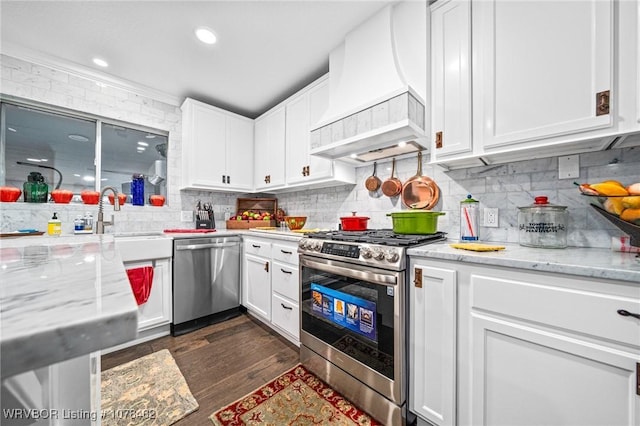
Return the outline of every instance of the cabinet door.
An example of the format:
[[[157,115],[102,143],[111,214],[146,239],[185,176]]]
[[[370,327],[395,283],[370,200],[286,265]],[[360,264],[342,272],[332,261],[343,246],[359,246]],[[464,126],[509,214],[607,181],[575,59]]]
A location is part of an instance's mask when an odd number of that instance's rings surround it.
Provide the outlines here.
[[[254,142],[255,150],[255,186],[257,190],[265,190],[285,185],[285,107],[283,106],[258,118],[255,122],[255,138]]]
[[[183,114],[183,154],[184,158],[183,165],[184,179],[183,186],[210,187],[223,187],[222,176],[226,174],[226,132],[225,127],[226,118],[225,114],[199,102],[192,101],[185,104]]]
[[[455,154],[465,153],[472,151],[471,83],[471,0],[450,0],[436,2],[432,7],[431,19],[432,31],[431,35],[432,57],[432,104],[433,152],[435,158]]]
[[[410,289],[410,356],[411,368],[409,409],[436,426],[456,424],[456,343],[456,270],[424,266],[418,263],[412,266],[412,283]]]
[[[325,158],[310,155],[310,129],[321,117],[328,106],[329,98],[329,87],[327,79],[314,86],[286,104],[286,123],[287,183],[296,183],[324,178],[330,176],[332,171],[332,161]]]
[[[640,425],[640,398],[636,393],[637,355],[543,330],[509,321],[497,319],[481,313],[472,313],[473,362],[472,407],[472,424],[477,425],[595,425]]]
[[[157,260],[140,262],[125,262],[125,269],[131,269],[140,267],[153,266],[153,278],[152,285],[148,300],[143,304],[138,306],[138,331],[143,331],[150,328],[170,323],[172,318],[171,283],[171,261],[168,259],[161,259]]]
[[[613,0],[592,0],[555,2],[545,1],[514,1],[488,0],[473,3],[474,75],[474,129],[485,150],[514,145],[527,141],[583,132],[612,126],[612,114],[598,115],[599,92],[610,91],[610,96],[615,96],[612,79],[613,49]],[[537,141],[527,145],[534,146],[542,144]]]
[[[226,167],[227,183],[230,188],[241,190],[252,190],[254,177],[253,172],[254,157],[253,153],[254,137],[253,121],[249,119],[228,116],[226,122]]]
[[[263,317],[270,322],[271,316],[271,267],[272,269],[271,260],[250,255],[245,255],[244,265],[245,263],[246,297],[246,302],[248,310]]]

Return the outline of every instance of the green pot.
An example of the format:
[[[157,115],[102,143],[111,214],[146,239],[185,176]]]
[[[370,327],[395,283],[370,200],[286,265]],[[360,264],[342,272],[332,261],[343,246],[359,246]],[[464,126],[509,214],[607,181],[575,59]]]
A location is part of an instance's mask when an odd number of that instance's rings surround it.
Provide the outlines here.
[[[437,222],[438,216],[444,215],[444,212],[422,211],[415,211],[405,211],[389,213],[386,215],[392,217],[393,225],[393,232],[400,234],[432,234],[437,232]]]

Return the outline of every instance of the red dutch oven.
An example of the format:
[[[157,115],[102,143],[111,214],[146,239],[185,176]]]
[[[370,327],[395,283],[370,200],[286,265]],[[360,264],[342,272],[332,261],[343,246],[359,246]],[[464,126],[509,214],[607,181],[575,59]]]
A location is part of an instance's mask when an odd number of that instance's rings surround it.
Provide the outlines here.
[[[356,212],[352,212],[352,216],[342,217],[340,218],[341,222],[342,230],[347,231],[367,231],[367,224],[369,217],[360,216],[356,216]]]

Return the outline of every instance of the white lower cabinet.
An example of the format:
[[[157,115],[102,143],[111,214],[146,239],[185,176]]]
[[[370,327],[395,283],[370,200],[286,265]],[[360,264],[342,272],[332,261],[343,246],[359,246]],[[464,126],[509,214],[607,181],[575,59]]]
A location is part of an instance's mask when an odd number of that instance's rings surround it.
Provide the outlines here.
[[[640,313],[640,287],[634,283],[453,262],[414,257],[411,262],[412,279],[420,277],[422,287],[411,287],[411,343],[410,410],[419,416],[419,424],[504,425],[640,425],[640,377],[640,320],[618,314],[618,310]]]
[[[250,237],[244,239],[243,303],[250,313],[262,320],[282,335],[297,345],[299,344],[299,279],[297,249],[297,242],[265,238]]]
[[[169,324],[172,318],[172,300],[171,269],[171,258],[165,258],[139,262],[124,262],[125,269],[133,269],[143,267],[153,267],[153,278],[152,285],[149,297],[145,303],[138,306],[138,331],[141,332],[159,326]]]

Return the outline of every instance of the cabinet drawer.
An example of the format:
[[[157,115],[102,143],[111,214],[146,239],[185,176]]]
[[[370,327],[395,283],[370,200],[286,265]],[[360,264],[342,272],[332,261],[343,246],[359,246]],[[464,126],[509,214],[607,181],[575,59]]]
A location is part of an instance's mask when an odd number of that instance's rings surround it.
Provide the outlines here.
[[[296,338],[296,340],[299,339],[299,309],[298,305],[293,303],[277,294],[272,294],[272,323]]]
[[[579,288],[579,280],[571,280],[574,285],[565,287],[543,285],[544,276],[535,281],[528,275],[513,274],[513,278],[497,278],[479,274],[471,274],[472,294],[472,306],[474,310],[482,310],[557,328],[592,336],[598,338],[640,347],[640,319],[622,316],[616,311],[623,310],[634,313],[640,313],[640,294],[636,297],[607,294]]]
[[[293,265],[297,265],[298,263],[297,244],[291,243],[292,244],[274,243],[273,246],[273,259],[288,263]]]
[[[272,289],[284,296],[294,301],[299,301],[299,273],[297,267],[281,263],[282,262],[273,261],[272,284]]]
[[[251,254],[262,257],[269,258],[271,257],[272,248],[272,244],[269,242],[264,240],[250,239],[248,238],[244,240],[244,248],[245,254]]]

